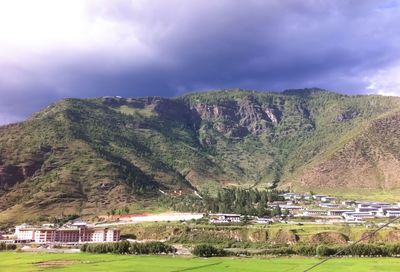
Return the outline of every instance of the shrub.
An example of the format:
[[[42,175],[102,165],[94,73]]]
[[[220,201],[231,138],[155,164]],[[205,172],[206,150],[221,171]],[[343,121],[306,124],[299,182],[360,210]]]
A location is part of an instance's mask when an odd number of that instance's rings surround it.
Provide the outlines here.
[[[3,242],[1,243],[0,244],[0,251],[9,250],[14,250],[18,247],[17,246],[16,244],[7,244]]]
[[[13,250],[17,249],[17,245],[16,244],[12,244],[0,243],[0,251],[5,250]]]
[[[88,247],[88,244],[82,244],[80,247],[81,252],[86,252]]]
[[[324,245],[321,245],[317,246],[316,250],[316,254],[319,256],[329,256],[335,254],[336,252],[335,248]]]
[[[17,246],[16,244],[6,244],[6,250],[14,250],[18,247]]]
[[[192,253],[196,256],[200,257],[204,257],[223,256],[227,256],[226,251],[216,248],[213,246],[206,244],[196,245]]]

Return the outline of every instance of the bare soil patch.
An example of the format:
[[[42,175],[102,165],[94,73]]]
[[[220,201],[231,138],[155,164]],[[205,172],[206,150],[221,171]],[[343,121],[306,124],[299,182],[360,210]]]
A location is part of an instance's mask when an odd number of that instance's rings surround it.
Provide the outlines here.
[[[44,268],[48,268],[58,266],[74,264],[81,263],[81,261],[77,260],[53,260],[51,261],[47,261],[35,263],[38,267]]]
[[[348,238],[348,237],[340,233],[330,232],[323,232],[315,234],[311,237],[310,242],[312,244],[347,244]]]
[[[226,186],[237,187],[239,186],[239,184],[230,182],[221,182],[222,184]]]

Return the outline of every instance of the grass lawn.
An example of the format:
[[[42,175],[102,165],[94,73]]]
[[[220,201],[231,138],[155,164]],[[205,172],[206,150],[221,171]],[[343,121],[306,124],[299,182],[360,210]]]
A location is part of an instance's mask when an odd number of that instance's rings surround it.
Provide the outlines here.
[[[153,271],[160,272],[197,271],[201,272],[214,271],[250,272],[265,271],[302,271],[308,267],[318,262],[318,258],[223,258],[209,258],[207,259],[188,257],[154,256],[126,256],[106,254],[70,254],[30,253],[0,252],[0,271],[14,272],[31,271],[79,271],[90,272],[88,271],[143,272]],[[400,258],[342,258],[328,261],[312,271],[349,271],[353,272],[382,271],[400,271]]]

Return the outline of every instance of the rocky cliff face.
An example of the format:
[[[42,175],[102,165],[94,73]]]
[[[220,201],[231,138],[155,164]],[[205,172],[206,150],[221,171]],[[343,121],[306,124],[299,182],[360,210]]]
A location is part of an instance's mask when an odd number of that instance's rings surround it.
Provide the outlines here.
[[[18,165],[3,165],[0,160],[0,189],[5,188],[11,187],[18,183],[23,181],[33,176],[36,171],[40,169],[45,159],[46,153],[51,151],[51,146],[42,146],[40,145],[35,152],[32,153],[30,157],[25,160],[21,163],[22,165],[16,164]]]
[[[279,109],[266,106],[250,100],[245,99],[239,102],[235,101],[228,101],[217,104],[206,104],[202,103],[194,105],[194,108],[202,120],[217,123],[215,122],[220,120],[221,124],[214,124],[214,128],[219,132],[224,134],[230,132],[232,137],[244,137],[250,133],[254,135],[259,135],[265,132],[270,128],[279,123],[282,113]]]
[[[23,173],[27,171],[23,168],[22,168],[14,166],[0,166],[0,188],[2,188],[15,185],[18,182],[22,182],[26,177],[27,176]]]

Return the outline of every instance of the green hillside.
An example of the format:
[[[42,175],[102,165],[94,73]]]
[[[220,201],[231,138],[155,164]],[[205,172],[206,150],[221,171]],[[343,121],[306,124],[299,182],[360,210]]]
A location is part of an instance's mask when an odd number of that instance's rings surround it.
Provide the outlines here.
[[[352,96],[316,89],[289,90],[282,93],[249,91],[234,89],[194,93],[171,99],[156,97],[134,98],[106,97],[83,99],[67,99],[56,102],[36,113],[24,122],[0,127],[0,220],[24,220],[22,211],[40,215],[71,214],[81,212],[92,214],[133,203],[152,200],[163,192],[170,195],[191,194],[196,190],[206,189],[213,191],[220,186],[233,186],[265,188],[278,187],[285,188],[285,184],[292,183],[294,189],[304,191],[355,192],[360,189],[380,191],[400,189],[400,177],[397,170],[400,165],[400,98],[377,96]]]

